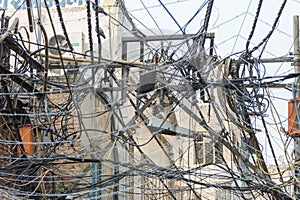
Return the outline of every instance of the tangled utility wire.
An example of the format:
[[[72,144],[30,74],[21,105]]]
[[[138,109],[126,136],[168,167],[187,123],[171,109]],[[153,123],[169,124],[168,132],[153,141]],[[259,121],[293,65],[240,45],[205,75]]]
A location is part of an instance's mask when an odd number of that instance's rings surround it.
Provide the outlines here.
[[[221,196],[225,193],[234,198],[247,199],[280,197],[291,200],[292,193],[288,190],[294,182],[294,175],[287,174],[293,170],[287,149],[289,138],[284,142],[288,166],[284,169],[278,164],[266,119],[270,109],[274,108],[268,88],[299,76],[296,72],[280,76],[267,76],[267,68],[260,60],[269,39],[275,30],[287,1],[283,1],[270,31],[262,41],[250,49],[250,42],[255,32],[263,1],[259,1],[251,32],[246,43],[245,51],[230,56],[238,56],[237,60],[224,67],[229,58],[222,59],[217,55],[213,36],[208,34],[210,17],[213,11],[213,0],[204,1],[184,26],[181,26],[167,6],[162,1],[158,1],[159,5],[171,18],[183,36],[181,41],[176,43],[169,37],[162,42],[166,47],[147,41],[147,36],[137,29],[133,21],[138,21],[133,14],[128,12],[123,1],[119,1],[115,8],[119,6],[131,28],[121,21],[109,11],[99,7],[98,2],[86,1],[86,24],[88,36],[88,54],[83,58],[78,58],[79,53],[74,50],[71,39],[68,34],[68,25],[59,1],[55,0],[55,5],[58,16],[54,17],[45,0],[46,11],[53,31],[58,30],[55,18],[61,27],[71,58],[63,57],[59,45],[53,47],[32,42],[25,27],[25,36],[20,30],[17,35],[10,33],[1,44],[0,76],[1,80],[0,151],[0,195],[7,198],[41,199],[52,198],[56,199],[79,198],[100,199],[111,198],[172,199],[187,198],[204,199],[210,197],[211,189],[215,189],[215,194]],[[148,49],[142,52],[138,60],[110,60],[102,57],[102,40],[112,36],[109,32],[106,36],[100,26],[102,17],[110,19],[111,25],[126,30],[140,40]],[[276,172],[272,173],[263,154],[263,149],[257,136],[259,129],[253,123],[257,121],[261,121],[271,152],[269,156],[274,159]],[[189,25],[194,21],[204,8],[206,8],[201,27],[191,38],[187,33]],[[48,67],[52,65],[60,65],[63,76],[53,77],[48,75]],[[49,61],[50,55],[46,52],[49,47],[60,52],[55,61]],[[1,21],[1,35],[6,35],[8,28],[8,19],[3,17]],[[256,50],[261,50],[258,57],[252,56]],[[148,14],[150,8],[141,1]],[[29,46],[34,46],[38,49],[31,52]],[[96,41],[93,35],[93,27],[96,31]],[[150,15],[154,22],[156,16]],[[144,61],[141,57],[149,59]]]

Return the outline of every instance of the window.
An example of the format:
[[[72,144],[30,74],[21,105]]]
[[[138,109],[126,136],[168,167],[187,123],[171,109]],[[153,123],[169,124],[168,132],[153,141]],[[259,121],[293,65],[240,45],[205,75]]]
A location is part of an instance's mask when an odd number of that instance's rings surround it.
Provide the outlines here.
[[[211,139],[207,138],[200,138],[199,140],[195,141],[195,148],[196,162],[200,164],[209,163],[218,163],[222,162],[223,147],[221,142],[215,141],[213,144],[213,141]]]

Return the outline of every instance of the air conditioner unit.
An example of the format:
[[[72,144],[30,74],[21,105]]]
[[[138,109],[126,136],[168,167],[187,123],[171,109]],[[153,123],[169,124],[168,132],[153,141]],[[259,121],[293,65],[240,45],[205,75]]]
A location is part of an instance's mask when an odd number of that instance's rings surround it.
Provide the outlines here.
[[[63,50],[68,50],[68,46],[67,41],[64,35],[60,34],[57,34],[56,37],[56,39],[54,35],[49,38],[48,44],[50,48],[49,49],[49,53],[53,55],[58,56],[59,54],[59,52],[57,48],[58,45],[61,50],[62,50],[61,53],[63,56],[66,52]],[[57,42],[56,40],[57,38]]]
[[[81,55],[79,55],[84,53],[84,40],[85,38],[83,33],[81,32],[70,32],[72,33],[68,33],[68,36],[74,51],[76,57],[84,57]],[[58,44],[61,50],[62,55],[66,55],[70,56],[71,54],[70,52],[62,51],[65,50],[70,51],[70,49],[68,46],[67,40],[63,34],[58,34],[56,35],[58,42]],[[55,39],[55,36],[51,36],[49,40],[49,46],[52,47],[57,47],[57,43]],[[49,53],[50,51],[50,54],[58,56],[59,54],[58,50],[56,49],[50,48]]]
[[[73,48],[75,55],[75,57],[83,57],[84,51],[84,47],[85,37],[83,33],[81,32],[72,32],[68,34],[69,38]],[[76,54],[77,53],[79,54]]]
[[[84,51],[84,40],[85,38],[83,33],[81,32],[70,32],[72,33],[68,33],[68,36],[70,41],[73,48],[74,56],[77,58],[83,57]],[[73,57],[73,55],[70,51],[67,40],[63,34],[60,33],[56,35],[57,41],[58,39],[58,44],[61,50],[61,53],[63,57]],[[55,48],[50,48],[49,51],[50,55],[59,56],[59,51],[54,47],[57,47],[57,43],[54,35],[49,38],[48,44],[49,42],[49,47],[53,47]],[[63,74],[62,70],[60,69],[52,69],[48,72],[50,76],[59,76]]]

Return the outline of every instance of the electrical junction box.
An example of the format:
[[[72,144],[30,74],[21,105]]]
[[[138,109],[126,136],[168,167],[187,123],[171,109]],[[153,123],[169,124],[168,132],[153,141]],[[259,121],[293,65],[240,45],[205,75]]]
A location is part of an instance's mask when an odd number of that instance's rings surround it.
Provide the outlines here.
[[[152,70],[154,71],[147,72],[140,75],[140,85],[138,90],[139,94],[143,94],[154,90],[155,89],[156,81],[156,70]]]

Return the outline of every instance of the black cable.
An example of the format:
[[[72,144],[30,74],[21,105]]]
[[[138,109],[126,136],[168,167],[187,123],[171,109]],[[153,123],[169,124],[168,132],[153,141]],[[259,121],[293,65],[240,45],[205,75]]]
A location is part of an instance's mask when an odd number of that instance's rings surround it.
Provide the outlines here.
[[[215,0],[209,0],[207,7],[207,9],[204,20],[203,26],[201,27],[201,31],[200,31],[202,34],[207,32],[208,26],[210,19],[213,5],[214,1]]]
[[[162,2],[161,0],[158,0],[160,4],[169,15],[176,24],[181,32],[183,33],[181,34],[185,34],[184,30],[182,28],[174,17]]]
[[[184,32],[186,32],[186,29],[188,26],[200,12],[203,8],[209,1],[210,0],[206,0],[195,13],[187,22],[182,28],[183,28]]]
[[[100,29],[101,29],[103,33],[103,31],[100,27],[99,18],[97,9],[95,9],[95,14],[96,26],[95,30],[96,28],[96,32],[98,43],[98,63],[100,63],[101,59],[102,48],[101,37]],[[98,0],[95,0],[95,6],[98,8],[99,7],[98,2]],[[105,39],[105,37],[104,33],[101,35],[103,35]]]
[[[89,44],[89,48],[91,56],[91,62],[93,65],[94,61],[94,55],[92,36],[92,29],[91,18],[91,14],[90,1],[88,0],[86,1],[87,7],[87,16],[88,32]]]
[[[63,19],[62,12],[60,7],[60,3],[59,0],[55,0],[55,3],[59,19],[62,29],[64,35],[67,42],[68,46],[73,53],[74,49],[71,43],[68,35],[67,30],[65,26],[64,20]]]
[[[253,36],[256,26],[260,12],[262,6],[263,0],[260,0],[258,4],[257,10],[255,16],[254,22],[253,23],[252,28],[247,40],[246,45],[246,54],[248,51],[250,42]]]
[[[269,38],[270,38],[274,31],[275,30],[280,18],[284,8],[287,2],[287,0],[283,0],[283,2],[280,8],[278,14],[277,12],[277,17],[276,17],[274,22],[272,28],[266,36],[259,44],[252,48],[249,52],[250,54],[257,50],[260,46],[267,42]]]

